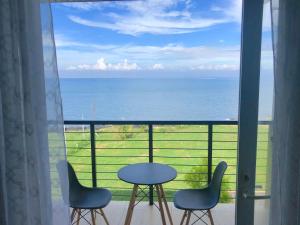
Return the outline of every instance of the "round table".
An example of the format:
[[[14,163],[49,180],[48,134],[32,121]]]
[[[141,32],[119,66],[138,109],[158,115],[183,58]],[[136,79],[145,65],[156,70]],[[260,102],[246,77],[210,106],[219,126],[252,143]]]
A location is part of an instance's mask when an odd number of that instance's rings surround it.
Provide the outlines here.
[[[170,212],[164,192],[162,184],[166,183],[175,179],[177,175],[177,173],[175,169],[167,165],[156,163],[139,163],[135,164],[129,165],[122,168],[118,171],[118,178],[128,183],[133,184],[133,189],[131,197],[128,208],[127,214],[124,225],[130,225],[134,207],[135,207],[136,198],[138,197],[138,189],[141,189],[140,193],[144,193],[145,195],[144,189],[140,188],[140,185],[145,185],[151,187],[155,187],[158,199],[159,206],[159,210],[161,215],[163,225],[167,225],[166,224],[165,214],[163,205],[165,206],[167,214],[169,220],[171,225],[173,224]]]

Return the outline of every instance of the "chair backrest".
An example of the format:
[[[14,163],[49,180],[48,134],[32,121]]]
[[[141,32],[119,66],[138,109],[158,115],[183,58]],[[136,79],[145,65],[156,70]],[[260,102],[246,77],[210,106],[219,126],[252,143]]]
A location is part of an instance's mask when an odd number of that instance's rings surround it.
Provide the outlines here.
[[[209,186],[213,193],[217,198],[217,200],[219,200],[221,188],[222,180],[225,172],[227,168],[227,163],[223,161],[222,160],[217,166],[214,171],[212,180]]]
[[[75,172],[73,168],[69,162],[63,160],[59,162],[58,161],[57,168],[59,172],[61,183],[63,183],[64,176],[62,176],[62,172],[64,167],[65,167],[65,163],[67,163],[68,176],[69,182],[69,202],[75,201],[78,197],[83,187],[79,182]],[[66,200],[66,195],[64,195],[64,199]]]

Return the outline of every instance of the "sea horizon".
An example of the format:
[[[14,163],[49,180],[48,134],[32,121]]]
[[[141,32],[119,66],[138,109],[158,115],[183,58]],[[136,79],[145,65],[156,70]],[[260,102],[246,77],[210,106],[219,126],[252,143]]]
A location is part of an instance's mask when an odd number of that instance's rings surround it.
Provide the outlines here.
[[[133,78],[118,78],[114,77],[110,78],[60,78],[61,91],[63,103],[64,120],[140,120],[144,121],[155,120],[185,121],[192,120],[202,121],[213,120],[238,120],[239,81],[238,77],[229,77],[173,78],[168,77],[156,78],[147,78],[143,77]],[[272,116],[272,83],[268,77],[261,80],[261,88],[259,114],[259,120],[270,120]]]

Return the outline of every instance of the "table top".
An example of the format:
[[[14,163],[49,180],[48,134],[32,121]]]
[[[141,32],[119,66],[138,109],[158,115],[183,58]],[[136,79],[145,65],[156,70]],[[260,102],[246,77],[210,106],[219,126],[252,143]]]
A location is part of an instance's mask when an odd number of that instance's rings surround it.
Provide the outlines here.
[[[126,166],[122,168],[118,171],[118,178],[128,183],[140,185],[151,185],[162,184],[171,181],[176,178],[177,174],[176,170],[170,166],[162,164],[156,163],[136,163],[138,164],[133,164]]]

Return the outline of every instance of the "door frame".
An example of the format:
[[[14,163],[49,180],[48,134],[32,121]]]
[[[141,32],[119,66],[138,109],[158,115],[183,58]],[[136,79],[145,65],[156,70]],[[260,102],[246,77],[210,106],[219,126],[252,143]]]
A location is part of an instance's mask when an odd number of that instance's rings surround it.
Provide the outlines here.
[[[241,53],[240,72],[239,112],[238,150],[237,177],[237,198],[235,214],[235,225],[254,225],[254,198],[250,198],[246,196],[254,196],[255,192],[256,157],[257,141],[258,110],[259,100],[260,63],[261,59],[261,48],[262,28],[263,10],[264,0],[243,0],[242,15]]]

